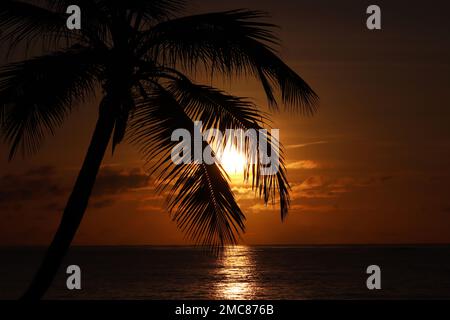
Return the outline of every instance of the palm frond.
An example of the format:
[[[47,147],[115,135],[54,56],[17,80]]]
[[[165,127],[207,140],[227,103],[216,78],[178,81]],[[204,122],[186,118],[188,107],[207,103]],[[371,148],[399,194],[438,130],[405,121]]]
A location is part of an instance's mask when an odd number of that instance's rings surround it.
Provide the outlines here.
[[[9,64],[0,69],[0,108],[3,120],[1,124],[0,133],[11,148],[9,157],[12,158],[19,148],[24,155],[37,151],[41,141],[47,133],[53,134],[55,128],[61,124],[76,103],[84,101],[87,97],[94,93],[94,87],[100,73],[100,64],[102,60],[102,54],[87,48],[75,47],[71,49],[35,58],[21,62]]]
[[[173,214],[173,218],[181,229],[196,242],[206,245],[211,245],[214,247],[223,246],[227,244],[235,244],[237,240],[236,236],[245,230],[244,222],[245,218],[235,199],[229,183],[221,169],[217,164],[197,164],[194,163],[186,165],[179,165],[179,171],[172,171],[171,174],[176,174],[179,176],[171,190],[169,196],[169,209]]]
[[[192,119],[201,120],[205,127],[210,128],[217,128],[223,132],[227,129],[247,129],[263,123],[267,120],[267,115],[259,110],[254,104],[245,98],[233,96],[213,87],[194,83],[186,77],[182,78],[178,78],[170,82],[169,89],[177,99],[184,110]]]
[[[236,202],[225,174],[219,164],[206,164],[193,161],[187,164],[174,164],[171,159],[171,152],[179,142],[171,141],[172,132],[177,129],[184,128],[193,134],[194,125],[192,121],[185,113],[172,94],[161,86],[157,85],[150,89],[142,88],[144,97],[140,98],[136,104],[136,110],[131,119],[129,135],[132,143],[137,144],[146,158],[150,161],[153,174],[158,172],[159,190],[163,191],[170,188],[168,195],[168,206],[173,218],[181,229],[192,239],[198,243],[211,245],[217,247],[236,242],[236,236],[244,230],[244,222],[245,217]],[[206,147],[205,141],[202,147]]]
[[[135,14],[141,14],[141,18],[143,19],[143,22],[148,22],[152,23],[165,20],[172,18],[177,14],[183,11],[186,5],[186,0],[155,0],[151,1],[145,0],[134,0],[124,1],[116,0],[117,4],[130,11]]]
[[[272,30],[274,25],[259,20],[267,16],[260,11],[234,10],[179,18],[163,22],[157,25],[145,34],[141,51],[146,53],[149,57],[163,65],[175,67],[180,65],[189,71],[195,70],[202,67],[208,72],[232,75],[252,75],[261,81],[263,88],[266,93],[270,107],[276,109],[278,105],[274,92],[279,92],[282,101],[288,110],[300,112],[304,114],[312,114],[316,111],[317,95],[301,77],[284,63],[277,55],[273,47],[278,44],[277,39]]]
[[[201,120],[206,129],[214,128],[224,132],[228,129],[254,130],[257,134],[254,147],[250,141],[238,136],[236,140],[229,141],[230,137],[225,135],[223,141],[219,142],[223,146],[230,142],[234,144],[245,153],[246,158],[249,162],[244,173],[244,179],[252,181],[252,188],[258,191],[260,197],[264,200],[265,204],[274,203],[278,194],[282,220],[287,216],[289,205],[289,184],[286,177],[286,169],[284,161],[283,149],[280,143],[267,131],[261,131],[268,127],[265,115],[260,112],[255,105],[245,99],[227,94],[213,87],[195,84],[186,77],[174,79],[170,84],[170,90],[177,99],[184,110],[192,119]],[[260,144],[267,147],[269,154],[277,156],[279,160],[277,173],[267,174],[259,156]]]
[[[61,12],[54,12],[43,7],[20,1],[10,0],[2,0],[0,3],[0,26],[1,34],[0,41],[11,41],[11,48],[13,48],[19,43],[26,40],[29,44],[37,38],[43,39],[45,43],[56,46],[56,43],[62,40],[68,42],[72,35],[66,27],[66,21],[65,10]]]

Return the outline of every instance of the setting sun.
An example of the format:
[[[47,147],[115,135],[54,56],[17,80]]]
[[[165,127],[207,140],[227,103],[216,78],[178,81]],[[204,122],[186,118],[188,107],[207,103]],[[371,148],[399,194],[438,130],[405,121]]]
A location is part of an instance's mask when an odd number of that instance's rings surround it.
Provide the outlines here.
[[[246,162],[245,156],[233,146],[227,146],[224,150],[220,158],[221,164],[226,172],[230,175],[236,175],[243,174]]]

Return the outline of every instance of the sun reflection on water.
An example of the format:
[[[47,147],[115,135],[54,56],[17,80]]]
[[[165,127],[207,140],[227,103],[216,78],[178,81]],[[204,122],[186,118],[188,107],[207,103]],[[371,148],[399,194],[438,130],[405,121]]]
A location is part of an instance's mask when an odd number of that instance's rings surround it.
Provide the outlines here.
[[[217,281],[215,287],[214,294],[217,299],[234,300],[240,299],[244,300],[253,298],[256,296],[259,286],[257,281],[258,277],[256,272],[253,254],[249,248],[245,246],[228,247],[220,258],[219,258],[216,271]]]

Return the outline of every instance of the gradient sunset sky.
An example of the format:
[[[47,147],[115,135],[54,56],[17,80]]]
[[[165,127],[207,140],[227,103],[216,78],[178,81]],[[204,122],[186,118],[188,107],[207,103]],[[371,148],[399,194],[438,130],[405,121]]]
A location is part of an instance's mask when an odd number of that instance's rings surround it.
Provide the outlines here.
[[[197,0],[187,13],[196,13],[243,8],[266,10],[273,16],[270,21],[280,26],[277,32],[282,42],[280,53],[283,59],[309,83],[320,97],[320,111],[315,117],[305,118],[286,113],[273,114],[273,127],[280,129],[280,137],[287,155],[288,178],[292,188],[292,206],[286,221],[281,223],[278,207],[264,206],[243,183],[233,183],[233,189],[247,217],[247,230],[241,241],[246,244],[331,244],[354,243],[450,243],[450,23],[448,17],[450,6],[447,1],[351,1],[253,0],[205,1]],[[50,242],[86,151],[95,121],[98,99],[88,104],[78,106],[70,118],[54,137],[49,137],[38,155],[24,159],[19,157],[8,163],[6,145],[0,144],[0,245],[45,245]],[[92,245],[189,244],[165,210],[164,197],[156,194],[152,179],[146,175],[140,155],[132,146],[122,143],[113,156],[108,151],[86,214],[74,244]],[[258,83],[251,81],[223,82],[222,89],[251,98],[265,109],[266,101]],[[382,31],[370,31],[365,28],[366,9],[369,4],[378,4],[382,10]],[[2,54],[7,49],[2,43]]]

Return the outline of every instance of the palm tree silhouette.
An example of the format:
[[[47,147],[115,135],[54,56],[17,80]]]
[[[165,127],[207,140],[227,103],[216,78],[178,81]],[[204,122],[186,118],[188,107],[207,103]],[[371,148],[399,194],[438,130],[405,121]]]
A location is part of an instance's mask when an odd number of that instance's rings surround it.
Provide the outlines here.
[[[223,245],[236,242],[236,238],[244,229],[245,217],[235,200],[228,178],[219,163],[207,164],[194,163],[175,166],[169,155],[177,142],[171,141],[171,133],[179,127],[193,132],[194,120],[201,120],[205,129],[216,128],[223,130],[231,128],[258,129],[267,127],[267,115],[245,98],[237,97],[210,86],[197,84],[191,79],[196,71],[226,77],[253,76],[261,82],[271,110],[278,110],[280,100],[285,109],[311,115],[316,109],[317,96],[304,80],[277,57],[274,47],[279,44],[273,32],[274,25],[262,21],[268,16],[260,11],[239,10],[178,17],[185,7],[184,0],[137,0],[117,1],[95,0],[57,0],[33,2],[2,0],[0,6],[0,27],[2,31],[2,41],[10,40],[12,50],[20,43],[42,43],[47,53],[24,61],[7,64],[0,69],[0,115],[1,135],[10,146],[9,160],[19,152],[24,156],[36,152],[45,136],[54,132],[70,114],[74,106],[84,102],[102,89],[96,126],[84,161],[63,213],[59,226],[40,267],[23,299],[40,299],[50,285],[66,253],[82,219],[107,147],[111,141],[113,150],[125,138],[140,148],[161,191],[167,190],[169,211],[179,227],[196,242],[219,248]],[[282,219],[287,215],[289,204],[289,191],[282,151],[280,151],[280,170],[274,175],[261,175],[259,163],[246,165],[245,177],[265,203],[278,199]],[[77,3],[82,9],[82,30],[67,30],[65,8]],[[268,134],[264,138],[274,153],[274,139]]]

